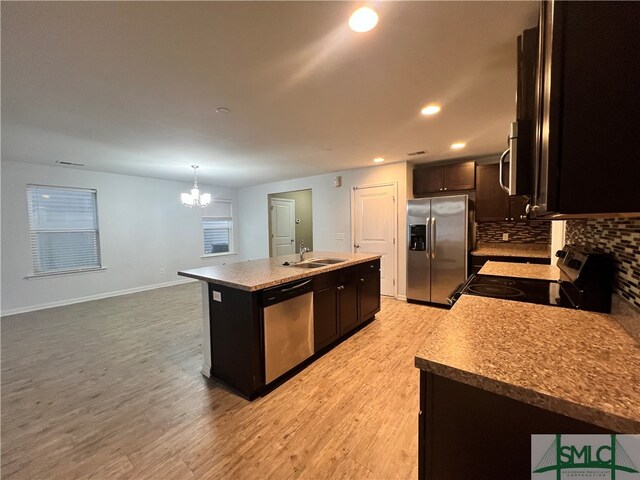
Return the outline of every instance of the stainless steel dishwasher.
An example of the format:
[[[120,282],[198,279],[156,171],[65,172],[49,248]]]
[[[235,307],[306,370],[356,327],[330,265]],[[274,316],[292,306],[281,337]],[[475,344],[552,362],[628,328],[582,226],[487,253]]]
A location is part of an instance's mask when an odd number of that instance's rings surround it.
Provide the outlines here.
[[[264,346],[265,356],[265,384],[269,383],[314,354],[314,332],[312,279],[294,282],[267,289],[263,293]]]

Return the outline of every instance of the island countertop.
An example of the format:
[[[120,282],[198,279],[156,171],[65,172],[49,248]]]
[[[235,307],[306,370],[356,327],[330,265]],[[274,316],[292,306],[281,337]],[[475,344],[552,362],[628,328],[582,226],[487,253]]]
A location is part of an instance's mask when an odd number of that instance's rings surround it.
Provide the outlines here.
[[[622,327],[612,315],[475,296],[462,295],[448,314],[428,335],[425,346],[416,354],[415,365],[422,370],[576,419],[622,433],[640,433],[640,345]]]
[[[309,252],[305,257],[305,261],[317,258],[332,258],[346,260],[343,262],[313,269],[299,268],[292,266],[283,266],[284,262],[294,263],[300,260],[298,254],[239,262],[223,265],[197,268],[179,271],[179,275],[247,291],[255,291],[339,269],[381,258],[379,254],[323,252]]]

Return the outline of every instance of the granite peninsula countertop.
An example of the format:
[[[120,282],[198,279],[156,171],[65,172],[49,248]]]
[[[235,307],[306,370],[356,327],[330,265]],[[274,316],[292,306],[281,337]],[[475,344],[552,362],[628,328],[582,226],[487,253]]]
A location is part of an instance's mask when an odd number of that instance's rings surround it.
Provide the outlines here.
[[[560,277],[560,269],[555,265],[551,265],[505,262],[487,261],[478,273],[481,274],[522,278],[558,281]]]
[[[615,431],[623,433],[640,433],[640,344],[629,335],[612,315],[475,296],[462,295],[444,319],[429,333],[424,346],[416,355],[415,365],[422,370]]]
[[[475,249],[470,252],[472,256],[494,256],[517,257],[547,258],[551,258],[550,246],[542,244],[510,243],[488,243],[478,242]]]
[[[340,269],[361,263],[375,260],[381,257],[377,254],[322,252],[310,252],[305,255],[305,261],[315,258],[327,258],[344,259],[344,262],[311,269],[299,268],[292,266],[282,266],[284,262],[293,263],[299,261],[299,254],[239,262],[223,265],[197,268],[179,271],[178,275],[248,291],[254,291]]]

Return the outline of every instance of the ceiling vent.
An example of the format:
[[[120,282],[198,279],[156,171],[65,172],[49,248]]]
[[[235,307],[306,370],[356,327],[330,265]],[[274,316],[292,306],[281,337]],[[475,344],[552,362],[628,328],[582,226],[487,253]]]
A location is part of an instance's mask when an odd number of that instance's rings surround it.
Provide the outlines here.
[[[84,164],[71,162],[65,161],[55,161],[56,165],[57,164],[68,166],[76,166],[83,167],[86,165]]]
[[[427,151],[425,150],[421,150],[419,151],[418,151],[407,153],[408,156],[414,156],[423,155],[427,153]]]

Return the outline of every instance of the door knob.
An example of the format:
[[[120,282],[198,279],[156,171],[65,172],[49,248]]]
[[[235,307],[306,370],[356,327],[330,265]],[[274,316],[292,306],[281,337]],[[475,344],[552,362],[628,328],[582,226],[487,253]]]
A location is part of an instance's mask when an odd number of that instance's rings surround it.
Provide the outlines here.
[[[354,248],[360,248],[359,244],[354,244]]]

